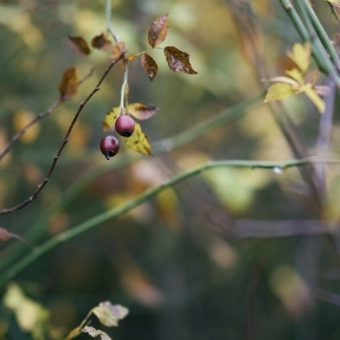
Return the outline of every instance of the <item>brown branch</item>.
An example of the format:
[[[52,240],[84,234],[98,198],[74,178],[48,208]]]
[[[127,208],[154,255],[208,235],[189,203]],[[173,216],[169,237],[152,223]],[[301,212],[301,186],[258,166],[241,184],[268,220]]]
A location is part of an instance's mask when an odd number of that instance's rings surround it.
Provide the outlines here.
[[[23,208],[29,204],[37,198],[39,194],[47,184],[53,172],[61,154],[63,150],[69,139],[69,137],[72,131],[74,126],[80,115],[80,114],[87,103],[92,97],[96,92],[100,90],[100,86],[108,74],[112,67],[126,56],[122,54],[116,59],[112,60],[95,87],[85,99],[85,100],[81,102],[79,107],[73,119],[57,152],[54,157],[45,179],[39,184],[35,192],[28,198],[24,201],[17,205],[11,208],[4,209],[0,211],[0,216],[10,214]]]
[[[12,147],[21,137],[23,135],[27,132],[27,130],[41,119],[47,116],[53,112],[53,111],[67,100],[65,97],[60,97],[46,110],[45,111],[40,113],[16,134],[12,136],[10,140],[4,149],[0,154],[0,162],[3,158],[9,151]],[[88,74],[82,79],[78,82],[76,86],[78,87],[93,74],[94,68],[92,68]]]

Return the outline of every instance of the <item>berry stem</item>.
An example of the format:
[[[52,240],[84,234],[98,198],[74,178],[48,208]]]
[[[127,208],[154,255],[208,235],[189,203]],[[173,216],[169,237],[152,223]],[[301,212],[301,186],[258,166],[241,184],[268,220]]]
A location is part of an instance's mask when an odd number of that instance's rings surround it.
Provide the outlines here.
[[[124,74],[123,81],[123,83],[121,89],[120,106],[122,109],[124,106],[125,92],[128,85],[128,73],[129,65],[127,61],[125,64]]]
[[[112,36],[116,43],[118,43],[120,39],[119,38],[119,37],[115,31],[112,24],[111,6],[111,0],[106,0],[106,14],[107,26],[108,30]]]

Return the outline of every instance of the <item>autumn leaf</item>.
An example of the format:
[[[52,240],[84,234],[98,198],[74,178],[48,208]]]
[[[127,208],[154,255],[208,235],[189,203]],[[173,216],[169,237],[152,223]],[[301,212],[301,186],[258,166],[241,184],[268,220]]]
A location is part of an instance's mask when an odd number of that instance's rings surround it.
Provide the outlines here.
[[[175,72],[184,72],[188,74],[197,74],[197,73],[192,67],[189,60],[189,54],[180,50],[173,46],[168,46],[164,48],[164,52],[166,57],[166,60],[171,70]]]
[[[105,51],[106,51],[110,49],[112,45],[112,41],[108,39],[106,34],[102,33],[93,38],[91,42],[91,47]]]
[[[116,107],[114,108],[106,114],[106,115],[103,122],[103,130],[105,131],[109,131],[114,125],[117,118],[120,113],[121,108],[120,107]]]
[[[113,46],[112,50],[112,54],[111,58],[114,59],[118,59],[122,54],[126,53],[126,46],[124,41],[119,41],[118,43]]]
[[[168,17],[169,13],[166,13],[160,17],[155,20],[152,24],[148,32],[148,41],[151,47],[153,48],[160,44],[165,40],[169,26]]]
[[[325,112],[326,106],[324,100],[320,97],[316,91],[311,85],[312,84],[306,84],[306,85],[303,89],[303,93],[305,93],[307,97],[311,100],[321,114]]]
[[[114,305],[110,302],[108,301],[104,301],[106,302],[101,302],[98,306],[92,309],[92,312],[96,315],[99,320],[104,326],[109,327],[118,326],[118,321],[124,318],[130,312],[127,308],[120,305]]]
[[[124,138],[127,146],[133,150],[144,155],[151,155],[151,146],[148,140],[148,137],[143,132],[140,125],[136,121],[135,124],[135,128],[133,134],[129,137]]]
[[[305,73],[309,67],[310,61],[311,52],[311,48],[309,43],[307,43],[303,45],[299,43],[295,43],[293,46],[292,52],[288,52],[287,55],[294,61],[301,71],[303,73]]]
[[[108,336],[108,334],[100,330],[98,330],[93,327],[89,326],[85,326],[82,331],[84,333],[86,333],[93,338],[101,337],[99,338],[102,340],[112,340],[111,337]]]
[[[132,115],[134,117],[140,120],[146,120],[150,118],[154,115],[155,115],[158,110],[158,108],[153,105],[150,104],[146,106],[146,105],[139,103],[135,103],[133,104],[129,104],[127,108],[128,113]]]
[[[141,62],[142,66],[147,74],[151,81],[155,78],[158,70],[158,66],[154,59],[147,53],[144,53],[141,58]]]
[[[68,36],[69,43],[72,49],[79,55],[85,56],[90,54],[91,52],[89,45],[87,43],[83,37],[79,36]]]
[[[63,100],[71,99],[77,94],[78,80],[78,71],[76,67],[74,66],[70,66],[64,71],[61,82],[59,86],[59,90],[60,96]]]
[[[283,83],[275,83],[268,88],[264,103],[266,103],[278,100],[282,100],[290,96],[295,93],[293,89],[289,84]]]

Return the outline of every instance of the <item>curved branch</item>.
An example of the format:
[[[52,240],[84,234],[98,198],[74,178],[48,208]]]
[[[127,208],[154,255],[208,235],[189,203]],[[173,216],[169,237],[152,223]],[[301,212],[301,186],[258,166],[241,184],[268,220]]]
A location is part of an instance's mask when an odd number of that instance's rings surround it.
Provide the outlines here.
[[[122,53],[116,60],[112,60],[95,87],[80,105],[70,125],[60,146],[56,154],[53,158],[52,162],[45,178],[38,186],[35,192],[28,198],[24,201],[17,205],[11,208],[4,209],[0,211],[0,216],[6,215],[12,213],[21,209],[28,205],[37,198],[39,194],[47,184],[55,168],[61,154],[63,150],[69,139],[71,133],[75,124],[79,117],[83,109],[87,103],[92,97],[96,92],[100,90],[100,86],[113,66],[119,62],[119,61],[125,57]]]
[[[306,158],[306,159],[275,162],[267,161],[256,161],[234,160],[210,162],[181,173],[172,177],[162,184],[151,188],[144,193],[131,200],[126,203],[115,208],[100,214],[70,229],[55,236],[44,243],[40,246],[36,247],[34,251],[16,263],[4,274],[0,278],[0,285],[3,284],[41,256],[58,245],[71,239],[93,228],[110,219],[118,217],[160,193],[166,189],[209,170],[222,167],[242,168],[257,169],[255,168],[276,170],[277,169],[284,170],[289,168],[309,165],[315,163],[326,163],[340,164],[340,160],[325,160],[313,158]]]

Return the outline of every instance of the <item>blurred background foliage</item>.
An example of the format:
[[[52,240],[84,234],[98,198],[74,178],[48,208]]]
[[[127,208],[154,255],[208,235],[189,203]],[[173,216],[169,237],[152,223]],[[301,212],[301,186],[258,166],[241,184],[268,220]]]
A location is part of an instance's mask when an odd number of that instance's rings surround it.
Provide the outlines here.
[[[313,222],[320,218],[299,171],[292,169],[282,172],[246,169],[216,169],[169,189],[117,219],[109,220],[98,227],[52,250],[22,271],[15,279],[28,295],[46,308],[50,314],[50,338],[59,339],[78,324],[92,307],[105,300],[127,306],[131,312],[116,330],[107,332],[117,339],[271,339],[339,339],[339,308],[314,297],[319,288],[335,293],[339,290],[337,281],[325,278],[325,271],[335,267],[337,259],[332,247],[320,230],[314,235],[280,237],[302,223]],[[278,2],[267,0],[250,1],[254,12],[242,12],[242,1],[202,0],[112,0],[114,27],[132,54],[147,48],[147,29],[156,17],[169,11],[170,29],[164,46],[172,45],[189,53],[193,67],[199,74],[194,76],[175,74],[168,69],[161,50],[152,54],[161,67],[156,79],[151,83],[139,62],[132,63],[129,76],[130,102],[152,103],[160,109],[158,114],[141,125],[152,143],[162,141],[165,149],[167,139],[263,91],[259,77],[281,75],[288,62],[285,54],[299,38]],[[136,157],[122,145],[120,153],[108,162],[99,150],[99,142],[103,135],[102,122],[106,112],[119,104],[122,69],[118,66],[113,69],[98,92],[87,105],[48,184],[36,201],[16,213],[2,217],[1,226],[34,244],[38,244],[108,209],[125,203],[151,186],[159,184],[174,174],[211,160],[227,159],[282,160],[295,157],[280,129],[270,106],[259,104],[251,107],[238,119],[222,125],[180,148],[152,157]],[[1,0],[0,5],[0,149],[35,115],[46,110],[58,97],[58,87],[63,71],[75,63],[83,77],[95,66],[94,75],[81,85],[77,97],[61,106],[27,132],[0,163],[0,209],[11,207],[29,197],[42,180],[80,103],[94,87],[108,64],[109,52],[93,51],[89,57],[77,57],[68,44],[67,35],[81,35],[88,41],[106,29],[104,1],[28,0]],[[287,113],[301,137],[313,154],[317,137],[320,117],[315,108],[303,97],[295,96],[283,102],[281,115]],[[23,258],[31,250],[15,240],[1,244],[0,262],[1,270],[10,269],[12,260]],[[333,219],[338,219],[339,176],[334,166],[327,171],[327,207]],[[0,334],[7,339],[30,339],[20,329],[12,313],[3,306],[0,310]],[[337,31],[336,23],[325,3],[320,2],[314,6],[330,36]],[[331,148],[333,155],[338,153],[339,125],[335,116]],[[11,257],[20,250],[18,258]]]

